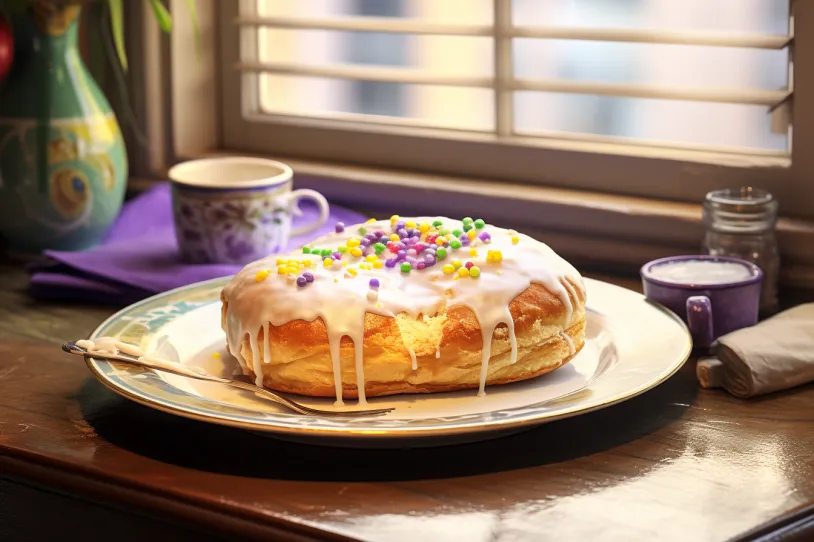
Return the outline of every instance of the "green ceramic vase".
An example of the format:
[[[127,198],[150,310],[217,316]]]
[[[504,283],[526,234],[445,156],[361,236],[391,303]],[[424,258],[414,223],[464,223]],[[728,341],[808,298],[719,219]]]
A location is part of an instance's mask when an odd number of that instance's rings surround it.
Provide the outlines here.
[[[98,244],[119,212],[124,196],[127,173],[126,151],[120,129],[110,105],[89,73],[79,54],[77,41],[79,6],[68,6],[55,12],[39,11],[34,3],[24,15],[14,21],[15,57],[10,73],[0,85],[0,232],[12,252],[29,256],[47,250],[83,250]]]

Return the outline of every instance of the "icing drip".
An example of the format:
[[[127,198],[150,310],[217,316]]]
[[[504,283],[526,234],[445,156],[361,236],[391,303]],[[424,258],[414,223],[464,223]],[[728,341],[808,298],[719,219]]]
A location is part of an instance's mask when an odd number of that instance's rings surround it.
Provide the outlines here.
[[[255,383],[258,387],[263,385],[262,360],[259,351],[257,335],[256,333],[250,333],[249,338],[252,354],[253,366],[253,370],[255,373]]]
[[[263,358],[265,363],[269,364],[271,360],[270,347],[269,326],[269,322],[264,322],[264,354]]]
[[[412,369],[413,371],[417,370],[418,367],[417,362],[416,355],[413,349],[407,346],[407,350],[410,356],[412,365]]]
[[[570,355],[574,355],[576,351],[575,347],[571,338],[565,331],[561,331],[560,335],[564,341],[568,344],[570,351]]]
[[[479,395],[484,393],[494,330],[501,324],[506,324],[511,345],[511,363],[517,360],[517,341],[508,307],[510,302],[533,283],[540,284],[560,299],[566,309],[562,329],[568,328],[580,289],[584,297],[584,286],[578,272],[549,248],[527,236],[488,225],[468,230],[481,237],[447,237],[444,257],[422,229],[420,240],[422,248],[402,257],[394,267],[382,265],[389,259],[396,261],[397,255],[384,245],[385,238],[398,237],[393,221],[384,220],[363,224],[365,232],[384,232],[378,251],[365,241],[359,226],[349,226],[340,232],[323,237],[308,246],[308,251],[299,250],[282,257],[272,256],[248,265],[225,287],[227,343],[245,373],[248,366],[241,353],[241,341],[248,334],[253,360],[253,369],[262,383],[260,358],[270,364],[268,326],[280,326],[296,320],[310,322],[320,318],[326,327],[337,402],[341,406],[343,390],[340,342],[347,335],[353,343],[356,380],[360,402],[365,402],[363,346],[365,313],[392,317],[403,313],[414,319],[421,314],[432,316],[444,309],[465,306],[473,311],[481,327],[483,346]],[[411,218],[417,224],[443,223],[438,229],[467,231],[462,222],[441,217]],[[285,271],[291,261],[311,277],[298,285],[295,274]],[[266,337],[261,358],[256,337],[262,328]],[[414,371],[418,368],[415,352],[408,348]],[[459,266],[452,272],[442,269],[454,262]]]

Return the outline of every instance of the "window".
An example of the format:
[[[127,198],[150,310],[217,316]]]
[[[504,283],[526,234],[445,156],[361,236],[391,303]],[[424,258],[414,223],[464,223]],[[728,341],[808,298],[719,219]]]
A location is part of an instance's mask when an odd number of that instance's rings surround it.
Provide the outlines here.
[[[814,92],[799,92],[814,84],[813,62],[803,61],[814,54],[814,8],[805,3],[780,0],[372,0],[243,0],[218,3],[222,50],[222,145],[228,149],[300,158],[494,180],[503,180],[697,202],[708,188],[745,184],[764,186],[785,199],[792,214],[814,216],[798,195],[814,195],[814,120],[801,112],[814,108]]]

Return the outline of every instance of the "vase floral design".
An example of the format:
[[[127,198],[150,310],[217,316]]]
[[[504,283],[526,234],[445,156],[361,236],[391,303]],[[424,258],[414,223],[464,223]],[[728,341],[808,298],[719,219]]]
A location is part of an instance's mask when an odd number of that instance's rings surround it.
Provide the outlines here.
[[[83,63],[77,46],[79,6],[34,2],[14,23],[16,56],[11,71],[0,90],[0,232],[15,253],[36,254],[45,249],[80,250],[92,247],[100,241],[119,212],[124,196],[127,172],[126,152],[120,128],[109,104]]]

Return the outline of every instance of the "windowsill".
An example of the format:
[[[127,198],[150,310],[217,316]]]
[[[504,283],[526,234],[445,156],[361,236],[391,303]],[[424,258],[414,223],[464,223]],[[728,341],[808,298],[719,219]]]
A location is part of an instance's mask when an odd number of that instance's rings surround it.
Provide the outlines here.
[[[490,222],[520,230],[549,244],[553,249],[576,265],[624,273],[637,273],[640,266],[652,259],[683,253],[698,253],[702,238],[701,205],[565,189],[457,178],[283,159],[294,169],[296,187],[316,189],[333,202],[367,212],[406,215],[479,216]],[[781,281],[791,288],[813,288],[814,275],[814,221],[784,218],[778,222],[778,237],[783,262]],[[130,183],[135,190],[145,187],[150,181],[134,180]],[[228,153],[216,152],[208,155],[223,155]]]

